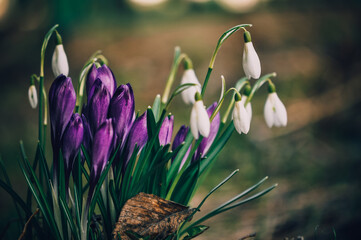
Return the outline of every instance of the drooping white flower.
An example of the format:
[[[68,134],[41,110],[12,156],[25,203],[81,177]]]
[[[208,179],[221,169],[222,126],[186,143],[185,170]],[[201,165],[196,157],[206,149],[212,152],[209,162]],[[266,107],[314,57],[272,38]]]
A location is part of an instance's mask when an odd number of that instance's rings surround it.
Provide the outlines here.
[[[288,125],[287,124],[287,113],[286,109],[284,105],[279,98],[276,92],[271,92],[270,94],[269,92],[264,108],[264,115],[267,126],[270,128],[273,126],[279,127]]]
[[[57,44],[52,57],[52,69],[55,76],[56,77],[62,74],[66,76],[68,75],[69,71],[69,67],[66,54],[65,53],[64,48],[62,44]]]
[[[199,92],[196,93],[195,103],[194,103],[191,111],[190,122],[191,131],[195,139],[198,139],[200,134],[204,137],[208,137],[210,133],[210,121],[205,107],[202,100],[201,100]]]
[[[32,108],[34,109],[36,108],[38,103],[37,92],[36,87],[33,85],[31,85],[28,90],[28,94],[29,102]]]
[[[250,117],[245,107],[244,106],[244,101],[241,100],[246,97],[242,97],[241,99],[239,99],[240,95],[238,97],[236,93],[236,100],[234,108],[232,114],[233,123],[237,132],[240,134],[242,133],[242,132],[246,134],[249,132],[250,126]]]
[[[198,80],[194,70],[191,68],[185,70],[182,77],[181,84],[185,84],[189,83],[196,84],[196,86],[193,86],[189,87],[181,93],[182,98],[185,103],[188,104],[192,104],[195,102],[195,98],[194,97],[196,92],[201,92],[201,86]]]
[[[252,118],[252,109],[251,102],[248,102],[246,106],[245,104],[245,108],[247,112],[251,122]],[[241,101],[243,105],[244,105],[248,98],[248,96],[244,95],[242,95],[242,97],[240,101]]]
[[[244,38],[245,42],[243,56],[243,67],[246,77],[251,78],[257,79],[260,77],[261,71],[261,66],[259,58],[255,50],[252,42],[250,33],[247,30],[244,34]]]

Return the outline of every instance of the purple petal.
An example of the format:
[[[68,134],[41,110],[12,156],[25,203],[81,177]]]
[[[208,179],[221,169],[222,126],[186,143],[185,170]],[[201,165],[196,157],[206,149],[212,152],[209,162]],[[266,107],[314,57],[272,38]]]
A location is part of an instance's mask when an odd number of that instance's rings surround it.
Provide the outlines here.
[[[116,88],[116,83],[115,78],[111,70],[105,64],[98,68],[97,71],[97,78],[99,78],[107,88],[112,97],[114,93]]]
[[[64,133],[62,140],[62,151],[64,162],[65,168],[66,182],[68,182],[72,167],[79,152],[80,146],[83,141],[84,130],[83,126],[82,119],[78,113],[74,113],[71,117],[70,121]]]
[[[220,116],[219,112],[218,112],[212,121],[210,127],[210,133],[208,137],[203,139],[197,149],[195,154],[195,158],[194,156],[192,161],[197,160],[204,156],[208,151],[216,137],[219,129],[220,123]],[[207,110],[208,115],[210,118],[215,109],[217,105],[217,104],[215,101]]]
[[[95,64],[93,64],[89,72],[88,73],[87,79],[86,82],[86,90],[88,98],[90,98],[90,94],[89,93],[94,83],[97,78],[97,72],[98,72]]]
[[[113,144],[114,131],[113,130],[112,121],[111,119],[107,119],[99,128],[96,132],[94,136],[92,150],[92,171],[94,175],[92,176],[96,179],[97,179],[99,178],[101,173],[104,169],[109,159]]]
[[[125,85],[120,85],[115,92],[111,100],[109,108],[109,117],[113,118],[113,123],[115,132],[119,140],[123,143],[131,127],[133,122],[134,110],[135,107],[133,91],[131,86],[129,83]]]
[[[75,106],[76,100],[76,94],[72,83],[71,78],[65,77],[64,75],[60,75],[60,76],[56,78],[51,86],[49,93],[49,107],[50,111],[51,131],[52,140],[53,148],[59,148],[61,139],[65,129],[72,115]]]
[[[147,127],[147,121],[146,112],[139,117],[135,120],[131,129],[129,133],[127,144],[124,150],[125,152],[125,157],[126,161],[125,164],[126,166],[133,152],[136,144],[139,148],[139,150],[141,150],[145,144],[148,138]]]
[[[97,79],[93,85],[92,89],[90,90],[94,92],[94,93],[91,99],[90,99],[88,112],[89,114],[89,123],[94,134],[100,126],[104,123],[107,118],[108,109],[110,102],[110,96],[108,91],[106,87]]]
[[[184,125],[183,124],[177,133],[173,141],[172,148],[173,151],[181,144],[184,142],[189,131],[189,127],[187,127]],[[191,149],[191,145],[190,145],[181,162],[179,170],[180,169],[181,169],[188,157]],[[172,160],[174,160],[173,158]]]
[[[166,117],[163,122],[159,133],[159,139],[160,145],[165,146],[165,145],[170,143],[171,141],[173,129],[174,121],[174,116],[169,116],[171,117]]]

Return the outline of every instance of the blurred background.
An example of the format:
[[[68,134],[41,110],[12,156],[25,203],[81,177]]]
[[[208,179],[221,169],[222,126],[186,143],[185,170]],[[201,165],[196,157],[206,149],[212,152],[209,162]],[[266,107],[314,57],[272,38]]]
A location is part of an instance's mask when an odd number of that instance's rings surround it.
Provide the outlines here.
[[[195,207],[208,191],[232,171],[239,168],[240,172],[205,204],[201,214],[210,210],[247,188],[265,176],[269,176],[268,185],[279,183],[277,188],[262,198],[224,214],[205,223],[212,227],[198,239],[240,239],[249,234],[256,233],[256,239],[282,239],[303,236],[307,239],[358,239],[361,222],[361,177],[361,53],[360,49],[361,35],[360,1],[322,0],[293,1],[289,0],[75,0],[0,0],[0,93],[2,105],[0,109],[0,154],[8,170],[15,189],[25,197],[25,181],[17,163],[20,156],[18,143],[21,138],[30,157],[34,156],[37,136],[37,111],[31,109],[27,96],[31,73],[39,73],[41,43],[45,34],[52,25],[59,23],[70,67],[70,74],[76,86],[83,65],[94,51],[102,50],[115,74],[118,84],[130,82],[134,90],[137,110],[143,112],[152,102],[156,94],[162,93],[170,68],[175,46],[179,46],[193,61],[196,72],[202,84],[214,48],[220,35],[232,26],[243,23],[252,23],[252,40],[262,63],[262,73],[277,72],[278,76],[274,80],[280,97],[285,104],[288,111],[289,124],[285,129],[267,128],[263,118],[263,108],[267,93],[266,89],[261,89],[254,98],[252,128],[247,136],[234,133],[192,202]],[[238,79],[244,76],[242,64],[243,39],[240,31],[226,41],[218,55],[205,99],[207,106],[217,100],[220,92],[220,75],[225,75],[227,87],[233,86]],[[17,239],[16,215],[10,197],[1,188],[0,209],[0,239]],[[184,123],[188,123],[190,107],[184,105],[178,97],[170,108],[176,120],[175,131]],[[50,41],[45,62],[45,83],[47,90],[54,79],[50,65],[54,42]]]

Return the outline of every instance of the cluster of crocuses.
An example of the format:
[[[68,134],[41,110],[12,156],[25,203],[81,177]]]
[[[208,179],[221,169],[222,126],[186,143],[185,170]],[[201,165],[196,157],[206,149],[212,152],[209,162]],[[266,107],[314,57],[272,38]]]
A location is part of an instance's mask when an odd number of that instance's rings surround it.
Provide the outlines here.
[[[58,228],[68,228],[56,208],[62,208],[68,218],[72,233],[81,235],[80,239],[87,239],[90,220],[97,202],[103,217],[105,231],[109,237],[117,216],[112,216],[119,211],[127,199],[142,191],[148,191],[155,194],[161,191],[161,196],[187,205],[196,189],[198,178],[211,164],[230,137],[235,128],[239,134],[249,132],[252,115],[251,101],[254,94],[264,83],[268,83],[269,94],[264,109],[264,115],[268,127],[277,126],[287,126],[287,115],[285,107],[278,97],[273,82],[269,79],[276,74],[267,74],[261,77],[261,68],[260,61],[251,41],[251,34],[244,28],[250,24],[234,26],[222,35],[213,54],[203,86],[199,82],[190,59],[184,54],[176,53],[172,68],[176,70],[183,59],[185,68],[180,84],[169,98],[169,92],[177,72],[172,70],[160,103],[160,96],[155,99],[153,106],[142,114],[135,114],[135,100],[130,83],[118,86],[113,73],[104,61],[100,61],[101,55],[94,55],[85,65],[80,76],[78,92],[76,92],[69,74],[69,66],[60,35],[56,31],[54,26],[46,36],[44,51],[51,34],[55,31],[58,43],[53,54],[52,63],[53,72],[56,78],[53,82],[49,91],[49,108],[51,127],[51,140],[53,151],[53,170],[51,186],[54,214],[43,211],[44,216],[54,217]],[[243,68],[246,76],[239,81],[235,87],[225,91],[225,81],[223,77],[222,93],[219,101],[206,108],[202,100],[217,53],[221,45],[228,37],[240,29],[244,30]],[[166,116],[167,108],[173,97],[180,93],[185,103],[193,106],[190,113],[190,126],[182,125],[173,138],[174,115]],[[46,124],[47,106],[43,107],[39,105],[39,143],[44,142],[42,130]],[[225,97],[231,91],[235,95],[222,119],[219,112]],[[37,105],[38,97],[33,80],[29,89],[29,102],[34,109]],[[43,85],[44,75],[42,70],[38,79],[42,94],[39,95],[40,102],[46,102]],[[74,219],[66,212],[68,205],[76,213]],[[222,129],[232,108],[232,120]],[[110,198],[97,195],[101,187],[104,195],[111,194]],[[142,185],[139,189],[128,191],[129,186]],[[158,170],[161,179],[149,180],[147,175],[157,178]],[[62,201],[65,194],[67,203],[59,206],[58,201]],[[73,173],[74,190],[72,193],[70,182]],[[82,176],[87,177],[87,184],[82,184]],[[83,105],[82,101],[84,91],[87,97]],[[82,196],[87,192],[86,201],[82,202]],[[144,166],[151,166],[150,171],[144,170]],[[65,190],[59,190],[64,182]],[[72,226],[75,220],[79,227]],[[87,165],[90,173],[84,169]],[[144,161],[153,162],[147,165]],[[159,144],[154,144],[156,138]],[[252,78],[256,81],[253,85]],[[38,204],[43,204],[39,199]]]

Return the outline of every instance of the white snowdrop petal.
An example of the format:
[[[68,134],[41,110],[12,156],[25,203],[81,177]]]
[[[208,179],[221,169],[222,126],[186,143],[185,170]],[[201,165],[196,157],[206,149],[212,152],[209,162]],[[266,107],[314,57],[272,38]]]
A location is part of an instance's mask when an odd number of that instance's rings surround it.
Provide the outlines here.
[[[65,53],[64,48],[62,44],[58,44],[55,49],[53,54],[52,61],[52,68],[53,72],[56,77],[60,75],[61,74],[65,74],[63,75],[67,76],[69,72],[69,67],[66,54]]]
[[[245,73],[248,78],[252,78],[257,79],[260,77],[261,71],[261,66],[259,58],[255,50],[252,42],[248,42],[244,44],[243,61],[243,68]]]
[[[197,118],[198,124],[198,129],[200,133],[203,137],[208,137],[210,133],[210,121],[206,110],[204,106],[202,101],[197,101],[199,102],[196,102],[197,106],[197,114],[198,120]],[[198,103],[201,103],[201,105],[199,104]]]
[[[38,103],[37,92],[36,87],[33,85],[32,84],[29,88],[28,93],[29,102],[32,108],[34,109],[36,108]]]
[[[248,114],[250,120],[251,122],[252,116],[252,109],[250,101],[245,107],[246,110]],[[241,99],[241,101],[244,105],[246,101],[247,101],[248,97],[244,95],[243,95]]]
[[[274,115],[273,104],[271,103],[271,99],[270,94],[269,94],[264,107],[264,117],[267,125],[270,129],[273,126],[274,122]]]
[[[196,92],[201,92],[200,84],[197,78],[193,69],[189,69],[185,70],[182,77],[181,84],[185,84],[190,83],[197,84],[197,86],[193,86],[188,88],[181,93],[182,98],[186,105],[187,104],[193,104],[195,101],[194,97]]]
[[[198,139],[199,137],[198,129],[197,118],[196,106],[194,105],[191,111],[190,122],[190,126],[192,134],[195,139]]]
[[[280,126],[286,126],[287,124],[287,112],[285,107],[281,100],[280,100],[278,96],[275,102],[275,107],[276,117],[279,122]]]

